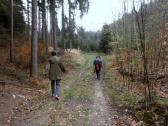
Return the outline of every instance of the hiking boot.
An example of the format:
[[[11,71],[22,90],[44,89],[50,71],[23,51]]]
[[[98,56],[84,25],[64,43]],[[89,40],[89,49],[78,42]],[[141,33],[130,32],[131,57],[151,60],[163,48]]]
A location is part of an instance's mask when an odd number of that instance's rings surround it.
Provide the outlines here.
[[[55,96],[55,99],[57,100],[61,99],[57,96]]]

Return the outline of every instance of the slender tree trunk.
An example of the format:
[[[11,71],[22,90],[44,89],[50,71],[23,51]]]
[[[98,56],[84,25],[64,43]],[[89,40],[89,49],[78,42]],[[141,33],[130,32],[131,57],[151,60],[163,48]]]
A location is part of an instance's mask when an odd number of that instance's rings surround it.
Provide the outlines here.
[[[38,7],[38,40],[41,40],[41,17],[40,8],[40,4]],[[39,3],[41,2],[39,1],[38,1]]]
[[[144,10],[141,9],[141,15],[142,29],[142,40],[143,40],[141,44],[141,45],[143,52],[144,67],[144,78],[145,84],[147,84],[148,91],[149,101],[150,103],[152,100],[151,93],[149,81],[148,66],[148,59],[146,51],[146,44],[145,39],[146,41],[145,32],[145,24],[144,20],[145,22],[144,17]],[[140,6],[145,6],[143,5],[142,5]]]
[[[50,12],[50,46],[54,47],[53,46],[53,32],[52,23],[53,25],[52,18],[52,11],[51,6],[49,10]]]
[[[71,15],[72,11],[71,12],[72,5],[71,0],[68,0],[69,8],[69,22],[68,26],[69,24],[68,28],[68,32],[69,46],[71,51],[72,47],[72,37],[71,39],[72,35],[71,37],[72,33],[71,34],[72,30],[72,19]]]
[[[37,34],[37,0],[33,0],[32,3],[32,32],[31,47],[31,71],[30,75],[34,77],[37,77],[38,75],[38,44],[37,37],[38,39]]]
[[[13,0],[11,0],[11,35],[10,48],[10,62],[12,62],[13,64],[14,60],[14,48],[13,35]]]
[[[52,0],[51,3],[52,19],[52,36],[53,40],[52,38],[53,42],[53,46],[54,50],[57,50],[57,46],[56,35],[56,16],[55,7],[56,5],[55,0]]]
[[[50,46],[50,34],[49,33],[50,31],[48,31],[48,27],[49,27],[48,24],[49,24],[49,14],[50,12],[48,8],[50,8],[48,7],[48,4],[46,5],[46,31],[47,32],[46,35],[47,37],[46,38],[47,39],[47,44],[48,44],[48,46]],[[48,26],[48,27],[47,27]]]
[[[46,0],[42,0],[42,38],[44,45],[45,43],[46,55],[48,52],[48,47],[47,34],[47,30],[46,17]]]
[[[130,37],[131,40],[130,41],[131,43],[130,48],[132,54],[134,50],[133,51],[133,46],[132,46],[134,42],[134,26],[133,13],[130,15],[132,15],[131,22],[132,20],[131,27],[131,39]],[[130,67],[130,71],[131,79],[133,82],[133,57],[131,54],[130,59],[131,64]]]
[[[30,28],[30,13],[29,0],[27,0],[27,19],[28,25],[27,23],[28,27],[27,31],[28,35],[28,41],[30,42],[31,41]]]
[[[42,0],[42,39],[44,45],[45,42],[45,0]]]
[[[48,34],[47,25],[45,25],[45,42],[46,54],[48,54]]]
[[[136,20],[138,27],[138,32],[141,46],[142,50],[142,52],[143,64],[144,79],[142,80],[144,80],[145,92],[145,97],[146,107],[150,106],[149,105],[149,101],[150,103],[152,99],[151,97],[151,94],[149,82],[148,71],[148,61],[146,51],[145,35],[145,28],[144,15],[145,11],[144,10],[144,2],[145,1],[141,2],[140,13],[138,14],[139,13],[135,10],[135,6],[134,6],[134,10],[136,18]],[[148,96],[148,97],[146,96],[147,94]],[[146,89],[147,86],[147,91]],[[134,5],[134,3],[132,4]],[[147,92],[148,90],[148,94]]]
[[[56,44],[57,42],[56,46],[58,47],[58,42],[60,38],[61,40],[61,37],[59,31],[58,23],[57,12],[54,14],[56,14],[55,17],[55,25],[56,29],[55,27],[56,31]]]
[[[62,29],[61,36],[61,40],[63,44],[64,50],[66,48],[66,44],[64,39],[65,35],[65,22],[64,18],[65,20],[64,13],[64,0],[62,0]]]

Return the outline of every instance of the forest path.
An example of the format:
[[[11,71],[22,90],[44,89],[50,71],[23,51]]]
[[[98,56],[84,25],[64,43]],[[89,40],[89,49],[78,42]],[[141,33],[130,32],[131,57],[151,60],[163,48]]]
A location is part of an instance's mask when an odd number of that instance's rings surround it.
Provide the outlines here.
[[[96,55],[97,54],[82,54],[83,59],[81,64],[76,64],[74,69],[70,73],[66,74],[61,82],[61,98],[58,102],[50,96],[50,84],[49,80],[44,79],[43,83],[47,86],[46,88],[38,89],[36,87],[32,88],[33,87],[29,86],[25,89],[25,85],[19,87],[19,85],[6,85],[11,87],[10,93],[1,97],[14,104],[11,107],[11,108],[5,118],[1,117],[3,123],[7,126],[118,126],[118,121],[120,117],[117,114],[117,109],[110,106],[108,98],[105,93],[103,89],[104,89],[102,81],[97,81],[93,72],[93,61]],[[10,103],[6,102],[1,108],[0,110],[6,110],[4,108]],[[6,97],[9,95],[9,98]],[[5,116],[6,111],[4,113]],[[11,98],[16,97],[17,98]]]
[[[93,61],[95,58],[96,54],[92,54],[88,55],[89,54],[85,55],[84,56],[85,62],[83,62],[79,68],[81,72],[75,72],[79,74],[71,77],[73,78],[74,76],[74,83],[65,91],[63,95],[64,99],[65,99],[64,95],[67,94],[66,99],[68,95],[68,100],[66,100],[65,104],[62,105],[62,110],[57,109],[56,111],[61,111],[61,113],[65,113],[67,115],[63,117],[61,114],[56,114],[55,117],[56,120],[54,124],[56,124],[62,126],[67,126],[67,124],[70,126],[80,126],[78,125],[85,126],[117,126],[117,124],[119,120],[117,114],[116,108],[112,108],[108,102],[109,102],[107,97],[104,92],[103,87],[102,83],[101,85],[101,81],[103,78],[103,72],[102,75],[100,82],[96,79],[96,75],[93,71]]]
[[[109,106],[105,96],[104,95],[103,90],[101,85],[101,81],[96,81],[98,80],[94,81],[94,86],[93,84],[94,91],[93,100],[93,104],[91,108],[92,110],[91,109],[90,120],[90,125],[93,126],[111,126],[115,125],[116,122],[115,117],[115,116],[118,117],[115,114],[114,110]]]

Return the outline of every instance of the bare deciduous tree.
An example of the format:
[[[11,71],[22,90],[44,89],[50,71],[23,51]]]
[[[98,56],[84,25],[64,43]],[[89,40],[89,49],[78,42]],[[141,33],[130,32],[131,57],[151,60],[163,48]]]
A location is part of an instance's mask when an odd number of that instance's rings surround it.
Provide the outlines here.
[[[144,77],[143,81],[145,86],[145,97],[146,107],[148,107],[150,102],[151,102],[152,98],[151,97],[151,93],[148,74],[148,62],[146,50],[146,44],[145,40],[146,42],[145,38],[146,40],[145,31],[145,10],[146,8],[144,0],[142,1],[141,1],[140,5],[140,9],[138,13],[136,9],[135,10],[135,5],[133,0],[133,9],[135,13],[135,16],[138,29],[139,39],[141,47],[141,51],[143,60],[143,73],[144,71],[143,75]]]

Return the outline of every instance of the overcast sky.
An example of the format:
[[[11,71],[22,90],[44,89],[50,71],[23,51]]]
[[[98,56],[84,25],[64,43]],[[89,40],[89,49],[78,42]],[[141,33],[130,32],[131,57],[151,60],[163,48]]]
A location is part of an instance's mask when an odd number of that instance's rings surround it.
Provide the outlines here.
[[[123,13],[123,2],[124,0],[88,0],[90,1],[90,7],[88,13],[84,15],[85,16],[81,19],[80,20],[79,16],[80,15],[76,16],[76,22],[78,26],[80,26],[84,27],[86,31],[94,31],[101,30],[103,24],[107,24],[111,23],[119,17],[120,14],[120,17]],[[124,1],[128,1],[126,3],[127,8],[129,8],[128,11],[130,10],[131,6],[132,0],[126,0]],[[58,22],[60,27],[61,25],[61,15],[60,10],[62,9],[59,9],[58,18]],[[26,4],[26,0],[23,0],[25,4]],[[68,10],[67,6],[66,7]]]
[[[123,0],[90,0],[90,8],[88,14],[87,14],[80,20],[79,18],[76,20],[78,24],[78,25],[82,26],[87,30],[95,31],[97,30],[101,30],[103,24],[107,24],[111,23],[119,17],[120,14],[120,17],[123,13]],[[128,11],[129,11],[131,7],[130,4],[131,4],[131,0],[126,0],[128,1],[126,7],[127,5]]]

